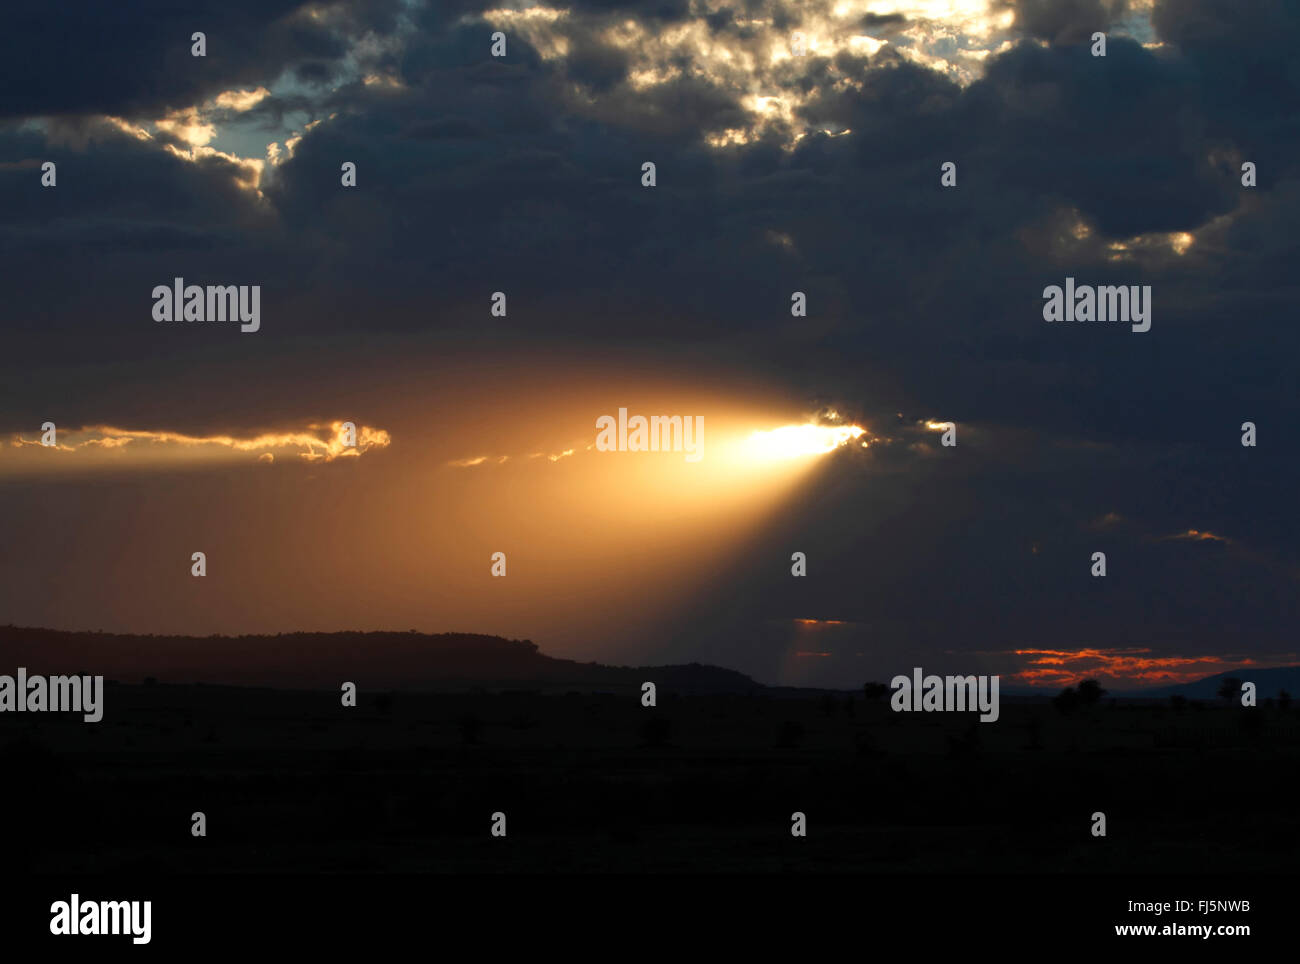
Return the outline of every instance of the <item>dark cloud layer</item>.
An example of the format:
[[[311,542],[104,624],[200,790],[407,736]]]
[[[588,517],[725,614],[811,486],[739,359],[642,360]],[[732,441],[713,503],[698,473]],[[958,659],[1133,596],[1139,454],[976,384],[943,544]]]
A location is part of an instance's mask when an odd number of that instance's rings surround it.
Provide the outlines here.
[[[1127,0],[1009,0],[1005,5],[1015,10],[1017,26],[1031,36],[1059,44],[1076,44],[1088,42],[1096,31],[1104,32],[1127,11]]]
[[[178,4],[157,0],[142,0],[129,6],[59,1],[29,5],[10,14],[0,38],[0,59],[9,75],[0,88],[0,117],[61,115],[95,113],[127,116],[188,106],[222,90],[272,79],[285,68],[338,62],[348,50],[347,37],[394,29],[399,4],[394,0],[351,0],[314,6],[295,0],[254,0]],[[206,34],[207,54],[202,59],[191,56],[192,36],[196,31]],[[308,10],[320,10],[319,21],[307,16]]]

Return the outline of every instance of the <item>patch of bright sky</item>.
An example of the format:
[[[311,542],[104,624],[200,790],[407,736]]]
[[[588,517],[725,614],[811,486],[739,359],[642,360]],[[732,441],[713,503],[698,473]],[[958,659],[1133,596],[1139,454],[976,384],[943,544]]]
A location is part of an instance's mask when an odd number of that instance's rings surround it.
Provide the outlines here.
[[[402,0],[397,30],[387,37],[368,33],[355,42],[327,83],[306,83],[288,70],[267,86],[268,96],[253,98],[240,96],[252,88],[234,89],[197,108],[200,117],[214,129],[206,144],[215,150],[242,158],[284,161],[290,154],[290,149],[310,127],[329,118],[332,111],[327,102],[337,89],[360,83],[387,88],[401,87],[398,79],[383,72],[379,65],[400,49],[415,29],[412,13],[424,5],[417,0]],[[327,18],[327,8],[306,8],[302,15],[319,24]],[[155,124],[144,124],[149,131],[156,130]]]

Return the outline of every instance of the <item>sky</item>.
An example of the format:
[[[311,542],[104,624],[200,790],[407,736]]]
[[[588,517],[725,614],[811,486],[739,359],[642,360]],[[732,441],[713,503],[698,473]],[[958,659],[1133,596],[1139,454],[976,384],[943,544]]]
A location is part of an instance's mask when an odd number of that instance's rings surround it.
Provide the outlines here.
[[[0,622],[66,629],[195,634],[387,629],[489,633],[534,640],[549,655],[617,664],[709,661],[772,683],[852,687],[912,670],[1002,674],[1006,685],[1062,686],[1090,675],[1114,691],[1298,661],[1295,483],[1296,231],[1300,205],[1300,10],[1265,0],[812,0],[579,0],[571,3],[202,1],[194,4],[28,4],[0,38],[0,523]],[[1081,284],[1151,286],[1151,325],[1044,321],[1045,287]],[[156,321],[155,287],[184,284],[260,286],[260,323]],[[702,418],[701,455],[600,450],[598,418],[628,413]],[[863,430],[823,453],[792,455],[752,445],[752,434],[800,424]],[[192,552],[206,553],[207,576],[191,576]],[[792,553],[805,553],[807,576],[792,576]]]

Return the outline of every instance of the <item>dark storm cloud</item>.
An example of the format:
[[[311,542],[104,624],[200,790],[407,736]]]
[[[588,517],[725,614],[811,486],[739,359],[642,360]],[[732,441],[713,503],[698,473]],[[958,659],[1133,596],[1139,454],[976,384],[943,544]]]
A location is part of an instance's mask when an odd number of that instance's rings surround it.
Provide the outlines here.
[[[183,5],[157,0],[144,0],[127,6],[58,1],[25,5],[9,15],[0,39],[0,60],[9,76],[0,87],[0,118],[95,113],[132,116],[191,105],[230,87],[270,83],[287,67],[322,78],[325,63],[337,63],[348,47],[346,38],[369,31],[392,31],[399,6],[397,0],[360,0],[320,5],[321,20],[309,18],[303,0],[209,0]],[[191,55],[191,35],[198,30],[207,36],[207,57],[197,59]]]
[[[639,20],[656,21],[670,21],[687,19],[692,13],[692,0],[573,0],[567,3],[555,3],[556,7],[586,13],[611,14],[634,17]]]
[[[1108,30],[1111,24],[1123,17],[1127,9],[1127,0],[1007,0],[1001,6],[1015,10],[1017,28],[1034,37],[1063,45],[1087,43],[1094,32]]]
[[[860,22],[863,28],[873,36],[888,36],[903,28],[907,23],[907,18],[900,13],[884,14],[868,13],[862,17]]]
[[[414,36],[397,65],[405,90],[342,87],[328,105],[338,116],[305,134],[292,159],[266,177],[264,206],[229,184],[214,184],[224,161],[191,165],[163,155],[117,179],[113,160],[77,159],[101,173],[94,191],[74,180],[57,190],[81,192],[63,227],[75,232],[76,216],[102,220],[101,206],[219,238],[237,211],[250,218],[252,247],[270,250],[267,275],[293,278],[309,297],[330,303],[357,276],[401,302],[436,290],[451,322],[480,311],[485,293],[506,287],[558,336],[590,334],[617,312],[667,335],[785,332],[790,290],[810,290],[815,310],[802,337],[806,351],[847,372],[884,354],[904,364],[919,394],[944,398],[969,394],[968,378],[926,360],[939,336],[981,354],[1016,380],[979,398],[989,416],[1013,417],[1023,391],[1042,392],[1033,370],[1061,368],[1086,383],[1102,365],[1148,362],[1140,348],[1118,357],[1105,337],[1043,335],[1039,291],[1071,270],[1104,272],[1108,280],[1138,282],[1144,269],[1110,262],[1103,242],[1054,248],[1061,209],[1076,208],[1101,241],[1155,231],[1195,230],[1242,201],[1237,173],[1212,157],[1233,145],[1212,135],[1200,99],[1204,89],[1185,60],[1114,39],[1102,70],[1085,49],[1023,45],[990,60],[986,77],[966,89],[885,49],[874,58],[811,58],[790,81],[808,95],[795,120],[812,131],[789,153],[778,147],[779,130],[718,151],[701,145],[701,132],[746,127],[751,119],[733,94],[697,72],[640,90],[625,82],[627,54],[599,43],[594,30],[568,25],[579,61],[543,61],[520,36],[512,36],[509,59],[493,62],[482,26],[464,25]],[[1159,288],[1161,319],[1204,264],[1177,279],[1180,263],[1148,266],[1178,283]],[[50,202],[24,187],[33,175],[9,171],[6,187],[24,211]],[[359,164],[360,188],[340,190],[337,169],[344,158]],[[950,158],[959,164],[960,188],[940,190],[938,166]],[[1218,320],[1198,320],[1194,298],[1178,325],[1221,331]],[[638,183],[644,160],[658,165],[659,187],[649,192]],[[427,321],[396,311],[375,322],[398,329]],[[1048,397],[1034,406],[1050,420],[1067,404]],[[270,117],[287,106],[274,96],[253,109]],[[1269,259],[1278,241],[1263,238],[1254,258]],[[1117,410],[1100,428],[1119,431],[1128,420]],[[165,200],[176,178],[189,182],[175,203]],[[822,127],[852,131],[841,138],[818,133]],[[150,146],[123,149],[146,158]]]
[[[589,36],[579,36],[571,43],[568,56],[568,74],[572,79],[597,93],[604,93],[625,79],[629,71],[630,57],[628,53],[611,44],[600,42]]]
[[[0,195],[6,199],[6,220],[0,228],[5,304],[0,313],[9,332],[27,331],[48,345],[51,339],[66,338],[65,359],[150,357],[148,332],[127,321],[139,314],[152,287],[184,269],[199,271],[240,264],[245,275],[266,255],[275,220],[238,182],[251,172],[217,155],[189,162],[100,122],[79,122],[49,137],[27,130],[0,131],[0,155],[24,159],[0,169]],[[40,189],[40,161],[57,163],[58,187]]]
[[[1152,20],[1160,40],[1174,46],[1196,76],[1195,102],[1204,113],[1210,132],[1239,147],[1245,158],[1255,160],[1261,172],[1261,184],[1269,184],[1300,172],[1300,60],[1295,53],[1300,42],[1300,9],[1294,3],[1264,2],[1244,5],[1213,0],[1189,0],[1175,3],[1157,2]]]
[[[933,71],[902,61],[888,47],[874,58],[809,59],[804,77],[791,80],[810,97],[795,117],[813,131],[787,154],[770,133],[746,145],[714,150],[700,144],[701,132],[749,125],[735,94],[696,72],[640,90],[625,82],[629,56],[580,26],[567,27],[577,59],[545,62],[517,35],[505,63],[490,60],[482,26],[464,25],[414,37],[397,65],[404,91],[346,86],[328,104],[340,116],[306,133],[292,158],[266,177],[267,206],[252,222],[265,242],[267,222],[282,222],[292,243],[280,256],[290,265],[304,248],[320,256],[314,276],[324,280],[360,266],[409,295],[428,285],[469,306],[508,281],[529,300],[553,297],[552,309],[575,297],[563,278],[592,279],[558,325],[580,334],[594,309],[613,309],[613,290],[671,330],[752,330],[785,325],[781,303],[796,286],[814,288],[818,315],[840,309],[831,343],[865,357],[876,346],[913,357],[956,315],[987,320],[954,336],[1008,350],[1037,308],[1037,290],[1064,267],[1023,243],[1062,207],[1071,207],[1108,239],[1156,231],[1193,230],[1241,202],[1235,172],[1210,157],[1232,144],[1212,137],[1199,99],[1205,91],[1186,62],[1114,39],[1103,71],[1085,49],[1020,47],[990,60],[986,77],[964,90]],[[218,159],[193,166],[161,154],[117,178],[112,155],[101,165],[90,152],[82,165],[96,177],[66,179],[58,192],[82,192],[65,211],[98,218],[100,205],[201,231],[255,208],[246,192],[209,180],[224,171]],[[5,179],[20,211],[48,203],[12,170]],[[337,171],[342,158],[359,163],[361,186],[355,194],[339,190]],[[938,165],[949,158],[959,163],[962,187],[945,193],[938,188]],[[650,193],[638,184],[642,161],[657,164],[660,186]],[[272,96],[250,112],[270,118],[292,106]],[[945,292],[932,285],[934,266],[959,273]],[[175,204],[166,200],[171,178],[194,179]],[[819,134],[821,127],[851,130],[844,138]],[[1008,300],[1007,275],[1024,279]],[[143,163],[152,148],[129,145]],[[44,156],[28,141],[22,156]],[[1135,267],[1106,268],[1136,277]]]
[[[1109,43],[1104,76],[1086,48],[1048,49],[1023,44],[991,63],[986,79],[969,92],[969,125],[998,131],[997,154],[1008,162],[1018,158],[1014,175],[1028,182],[1024,186],[1039,197],[1059,197],[1076,205],[1101,231],[1116,238],[1154,231],[1189,230],[1235,207],[1240,198],[1240,184],[1230,171],[1212,164],[1208,155],[1215,146],[1194,106],[1195,85],[1183,64],[1166,62],[1131,41],[1116,39]]]

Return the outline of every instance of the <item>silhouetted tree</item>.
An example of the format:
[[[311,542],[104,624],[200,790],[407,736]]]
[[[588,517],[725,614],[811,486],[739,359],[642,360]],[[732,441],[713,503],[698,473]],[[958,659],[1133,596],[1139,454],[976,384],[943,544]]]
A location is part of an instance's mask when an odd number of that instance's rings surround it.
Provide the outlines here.
[[[1241,692],[1242,682],[1239,678],[1232,677],[1224,679],[1218,691],[1218,696],[1226,702],[1230,702]]]
[[[1185,711],[1187,707],[1188,701],[1186,697],[1180,694],[1172,694],[1169,699],[1173,710],[1180,713]]]
[[[1068,714],[1074,711],[1079,705],[1079,699],[1078,695],[1073,687],[1067,687],[1059,694],[1053,698],[1052,703],[1062,714]]]
[[[1281,710],[1285,711],[1289,709],[1292,699],[1291,695],[1287,690],[1283,689],[1279,691],[1277,698],[1278,705]]]
[[[1091,706],[1097,704],[1105,693],[1105,691],[1096,680],[1090,679],[1082,681],[1078,684],[1076,692],[1080,703],[1085,706]]]
[[[889,688],[886,684],[875,682],[868,682],[864,684],[864,696],[867,701],[878,701],[884,698],[889,692]]]

